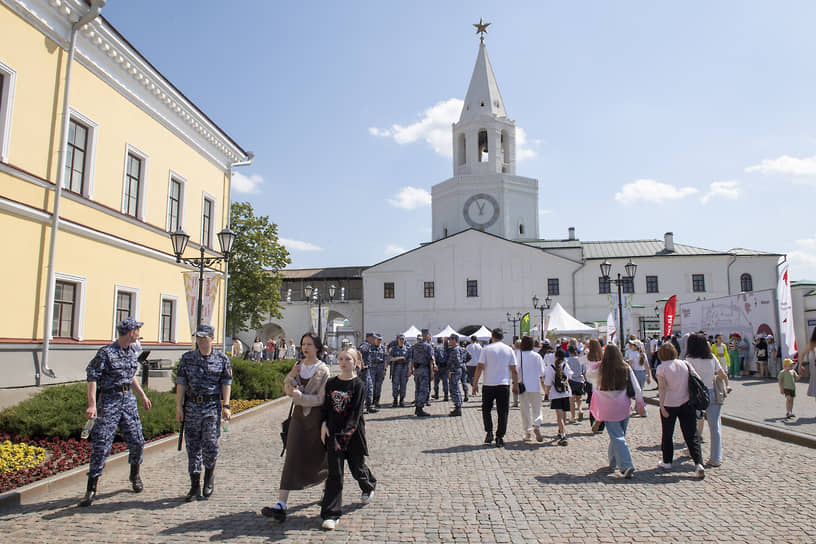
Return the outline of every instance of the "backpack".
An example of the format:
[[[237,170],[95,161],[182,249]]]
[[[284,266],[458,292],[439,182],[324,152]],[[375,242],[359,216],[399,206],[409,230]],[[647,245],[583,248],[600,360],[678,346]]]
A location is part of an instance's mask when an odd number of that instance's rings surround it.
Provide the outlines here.
[[[556,392],[560,393],[564,393],[566,390],[566,385],[564,382],[563,367],[564,363],[563,359],[560,365],[557,360],[553,365],[554,370],[555,370],[553,382],[553,386]]]

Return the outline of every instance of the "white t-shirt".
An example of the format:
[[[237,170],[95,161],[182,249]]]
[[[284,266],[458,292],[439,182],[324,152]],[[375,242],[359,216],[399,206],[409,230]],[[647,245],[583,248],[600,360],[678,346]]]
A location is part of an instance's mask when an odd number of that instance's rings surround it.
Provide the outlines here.
[[[498,340],[486,346],[482,349],[478,363],[484,364],[484,379],[483,383],[485,386],[506,385],[511,385],[511,377],[509,367],[516,366],[516,360],[512,348]]]
[[[465,350],[471,355],[471,359],[465,364],[468,366],[477,366],[480,356],[481,352],[483,348],[478,342],[474,342],[467,345]]]
[[[626,349],[626,359],[634,371],[635,370],[646,370],[646,366],[641,361],[641,354],[639,350],[634,350]]]
[[[540,392],[540,378],[544,375],[545,369],[543,360],[539,354],[533,351],[524,351],[519,353],[519,359],[517,367],[519,370],[519,379],[525,386],[527,392]]]
[[[571,390],[568,384],[565,384],[565,388],[564,392],[557,392],[554,386],[555,368],[552,364],[545,367],[544,384],[551,387],[549,391],[549,399],[551,400],[561,398],[570,397],[572,394]],[[572,379],[573,375],[571,370],[564,360],[563,365],[563,374],[567,380]]]

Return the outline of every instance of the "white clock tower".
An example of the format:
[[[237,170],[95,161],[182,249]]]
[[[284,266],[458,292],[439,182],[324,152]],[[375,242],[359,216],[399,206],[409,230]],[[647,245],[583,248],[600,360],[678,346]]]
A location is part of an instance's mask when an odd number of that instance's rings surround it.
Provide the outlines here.
[[[434,241],[470,228],[475,228],[512,240],[524,241],[538,239],[538,180],[516,175],[516,130],[514,121],[509,119],[488,57],[483,35],[488,25],[481,21],[475,28],[482,34],[478,54],[459,121],[453,125],[453,177],[432,186],[432,237]]]

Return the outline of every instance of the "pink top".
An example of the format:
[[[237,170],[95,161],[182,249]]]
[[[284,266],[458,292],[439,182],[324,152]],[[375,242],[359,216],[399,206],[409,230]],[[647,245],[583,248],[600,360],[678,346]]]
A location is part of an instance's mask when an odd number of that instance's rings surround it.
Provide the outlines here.
[[[685,361],[681,360],[663,361],[657,368],[656,375],[663,385],[663,400],[662,405],[668,407],[678,407],[688,402],[689,398],[688,384],[689,372],[689,367]]]
[[[606,391],[600,390],[600,374],[597,370],[601,362],[592,362],[586,375],[588,380],[593,383],[593,389],[590,410],[595,419],[602,421],[624,421],[630,416],[632,405],[632,400],[627,394],[626,389],[615,391]],[[629,377],[635,392],[635,399],[638,406],[644,405],[642,391],[635,375],[630,366]]]

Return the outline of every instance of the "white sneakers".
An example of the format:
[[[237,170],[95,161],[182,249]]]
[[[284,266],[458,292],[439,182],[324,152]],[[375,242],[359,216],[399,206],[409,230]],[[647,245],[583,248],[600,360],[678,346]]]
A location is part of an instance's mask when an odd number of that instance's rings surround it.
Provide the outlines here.
[[[369,504],[372,499],[374,495],[374,491],[373,490],[369,493],[362,493],[361,497],[361,501],[365,504]]]
[[[696,467],[696,473],[697,477],[701,480],[705,478],[705,470],[703,465],[701,464],[697,464]]]
[[[672,464],[671,462],[667,463],[661,461],[658,463],[658,467],[665,470],[669,470],[672,468]]]
[[[322,524],[322,529],[327,530],[334,530],[337,524],[338,520],[332,519],[325,519]]]
[[[695,472],[698,479],[704,479],[705,475],[705,467],[701,464],[695,464]],[[658,464],[658,467],[665,470],[669,470],[672,469],[672,463],[666,463],[661,460]]]

